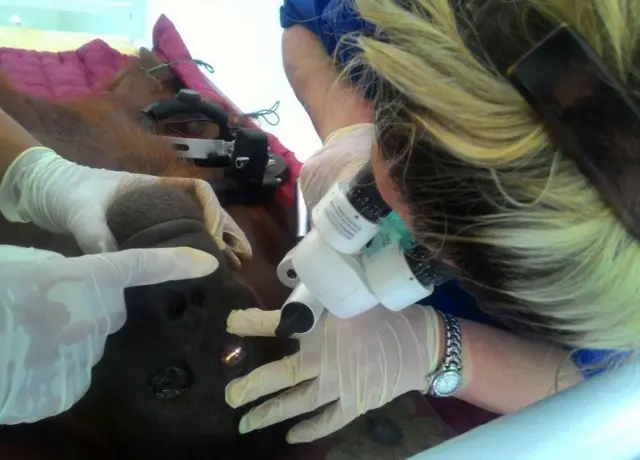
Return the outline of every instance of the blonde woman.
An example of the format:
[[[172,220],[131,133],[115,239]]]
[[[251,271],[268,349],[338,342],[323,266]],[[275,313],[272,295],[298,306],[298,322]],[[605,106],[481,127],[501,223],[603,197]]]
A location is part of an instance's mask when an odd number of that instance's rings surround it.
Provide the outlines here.
[[[567,155],[552,143],[541,120],[503,75],[509,67],[559,24],[568,24],[589,42],[618,79],[626,83],[638,74],[636,63],[640,42],[640,2],[621,0],[414,0],[290,1],[282,7],[284,65],[291,82],[325,144],[323,149],[306,164],[301,177],[306,198],[312,206],[334,181],[346,177],[370,159],[380,194],[438,259],[458,271],[460,285],[447,284],[423,303],[395,313],[378,308],[344,321],[328,315],[313,332],[300,340],[300,353],[232,382],[227,389],[227,402],[236,407],[286,388],[293,387],[250,411],[241,422],[240,431],[250,431],[325,407],[317,416],[296,425],[288,434],[289,443],[306,442],[330,434],[363,413],[413,389],[458,398],[498,413],[510,413],[592,376],[614,360],[608,358],[638,349],[640,338],[640,248]],[[229,317],[229,330],[240,335],[273,335],[278,313],[236,312]],[[437,392],[433,385],[456,355],[461,382],[455,376]],[[459,326],[461,354],[454,349]]]

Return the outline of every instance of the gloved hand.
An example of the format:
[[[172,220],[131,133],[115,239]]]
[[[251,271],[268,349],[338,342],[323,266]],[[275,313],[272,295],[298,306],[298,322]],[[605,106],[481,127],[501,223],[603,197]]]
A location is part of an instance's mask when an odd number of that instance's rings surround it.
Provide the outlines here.
[[[309,442],[333,433],[367,411],[380,407],[400,395],[413,390],[428,391],[427,376],[434,371],[440,358],[440,320],[432,307],[412,306],[397,313],[378,307],[349,319],[341,319],[325,313],[313,331],[300,337],[300,352],[279,361],[262,366],[246,376],[230,382],[226,389],[226,402],[235,408],[288,387],[295,387],[249,411],[240,422],[240,432],[244,433],[265,427],[314,410],[328,403],[332,403],[320,414],[293,427],[286,436],[289,443]],[[240,336],[272,336],[279,321],[280,311],[249,310],[232,312],[228,319],[227,331]]]
[[[115,251],[118,247],[106,223],[105,213],[115,194],[131,186],[161,181],[195,191],[202,205],[207,226],[221,249],[238,265],[240,258],[251,258],[250,244],[242,231],[222,208],[209,184],[203,181],[194,179],[173,179],[84,167],[64,159],[51,150],[43,147],[36,147],[23,152],[9,167],[0,185],[0,210],[7,220],[14,222],[32,222],[43,229],[56,233],[71,233],[85,253],[95,253]]]
[[[301,170],[299,180],[307,208],[312,209],[331,187],[336,182],[342,180],[349,180],[354,177],[361,168],[369,161],[373,144],[375,140],[375,126],[371,124],[358,124],[341,129],[328,136],[322,148],[306,161],[305,161]]]
[[[71,258],[52,252],[13,246],[0,246],[0,359],[0,425],[35,421],[64,412],[81,398],[89,387],[92,367],[101,359],[107,336],[119,330],[126,321],[126,313],[123,291],[126,287],[160,283],[168,281],[206,276],[218,268],[218,261],[209,254],[188,248],[132,250]]]

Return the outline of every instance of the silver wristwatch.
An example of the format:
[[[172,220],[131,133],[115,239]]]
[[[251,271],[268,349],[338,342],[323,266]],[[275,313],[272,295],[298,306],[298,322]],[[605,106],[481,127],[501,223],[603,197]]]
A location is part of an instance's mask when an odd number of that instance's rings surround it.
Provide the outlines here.
[[[444,357],[439,367],[432,374],[428,376],[428,383],[429,387],[428,394],[437,397],[449,397],[454,395],[460,388],[462,384],[462,368],[461,335],[459,323],[458,319],[448,314],[441,313],[444,321],[446,334]]]

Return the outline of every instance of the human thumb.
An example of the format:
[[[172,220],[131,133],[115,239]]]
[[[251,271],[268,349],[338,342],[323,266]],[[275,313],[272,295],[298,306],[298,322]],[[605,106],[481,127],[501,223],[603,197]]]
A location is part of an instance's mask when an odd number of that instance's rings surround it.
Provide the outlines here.
[[[70,229],[80,249],[86,254],[98,254],[108,252],[113,252],[117,251],[117,243],[105,221],[100,219],[93,219],[88,222],[84,222],[77,225],[72,225]]]
[[[101,254],[82,256],[87,259],[87,266],[83,268],[90,271],[94,277],[104,283],[108,283],[125,288],[202,277],[213,273],[219,266],[218,260],[213,256],[205,252],[185,247],[178,248],[167,248],[133,249]]]

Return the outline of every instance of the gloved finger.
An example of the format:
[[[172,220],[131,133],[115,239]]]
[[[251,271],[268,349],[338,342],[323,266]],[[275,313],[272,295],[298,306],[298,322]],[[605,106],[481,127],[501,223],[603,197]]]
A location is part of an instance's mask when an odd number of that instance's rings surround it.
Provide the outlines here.
[[[211,186],[207,183],[205,181],[192,179],[187,181],[183,179],[174,179],[175,183],[189,189],[197,198],[200,203],[205,221],[211,233],[214,230],[220,225],[222,208]]]
[[[108,252],[116,252],[118,248],[116,241],[107,225],[104,219],[93,221],[90,224],[86,222],[78,222],[78,229],[74,228],[76,225],[71,225],[70,229],[80,249],[86,254],[98,254]]]
[[[223,210],[223,238],[225,242],[241,259],[248,260],[252,259],[252,249],[249,241],[245,233],[230,215]]]
[[[209,221],[206,222],[208,231],[213,238],[220,249],[224,252],[232,266],[240,269],[242,260],[251,260],[252,256],[252,249],[249,242],[244,233],[230,217],[225,215],[222,218],[224,222],[222,228],[217,228],[211,225]]]
[[[370,160],[371,148],[375,139],[375,125],[368,123],[345,127],[329,135],[321,149],[305,161],[299,175],[299,179],[307,208],[312,209],[334,183],[343,180],[349,180]]]
[[[353,155],[351,161],[341,159],[334,161],[331,156],[321,157],[313,157],[305,161],[304,165],[300,172],[299,178],[304,199],[306,206],[311,210],[327,192],[334,183],[341,181],[350,181],[369,160],[369,155],[363,155],[357,157]],[[338,153],[346,153],[340,150]]]
[[[239,432],[243,434],[270,426],[313,411],[330,401],[319,401],[318,398],[320,391],[318,380],[306,382],[281,394],[274,398],[252,409],[246,414],[242,418],[239,425]]]
[[[327,436],[341,429],[356,418],[345,412],[338,402],[336,402],[328,407],[320,414],[307,420],[301,422],[292,428],[287,434],[287,442],[291,444],[308,443]]]
[[[252,257],[252,248],[244,232],[228,216],[229,221],[225,223],[225,227],[223,234],[223,239],[229,248],[242,260],[250,260]]]
[[[13,264],[21,262],[27,262],[31,264],[47,261],[51,259],[64,260],[65,258],[63,255],[56,252],[28,247],[5,245],[0,245],[0,262]]]
[[[225,245],[222,246],[224,247],[223,252],[227,261],[228,261],[232,268],[239,270],[242,266],[240,258],[233,252],[231,248],[230,248]]]
[[[280,319],[280,310],[267,311],[256,308],[252,308],[244,310],[232,310],[227,319],[227,332],[240,337],[250,336],[259,337],[275,337],[275,330],[279,323]]]
[[[358,123],[338,129],[327,136],[324,142],[324,146],[328,147],[335,143],[340,143],[343,138],[349,139],[349,144],[355,147],[359,144],[362,144],[362,138],[367,142],[372,142],[375,137],[375,124],[371,123]]]
[[[300,352],[274,362],[262,366],[256,369],[246,376],[233,380],[226,386],[225,393],[226,402],[232,407],[236,408],[261,398],[311,379],[318,376],[319,366],[303,364]]]
[[[172,179],[164,179],[161,181],[173,186],[180,186],[192,192],[197,198],[201,205],[205,222],[209,231],[216,240],[222,237],[224,241],[220,245],[222,250],[226,245],[241,259],[247,260],[252,258],[252,250],[249,242],[245,234],[241,229],[222,207],[210,184],[202,180],[194,179],[185,179],[176,178]]]
[[[125,288],[128,287],[155,284],[171,281],[203,277],[212,273],[218,268],[219,264],[216,258],[205,252],[185,247],[174,248],[133,249],[96,255],[87,255],[77,259],[84,259],[78,268],[88,272],[103,284]]]

